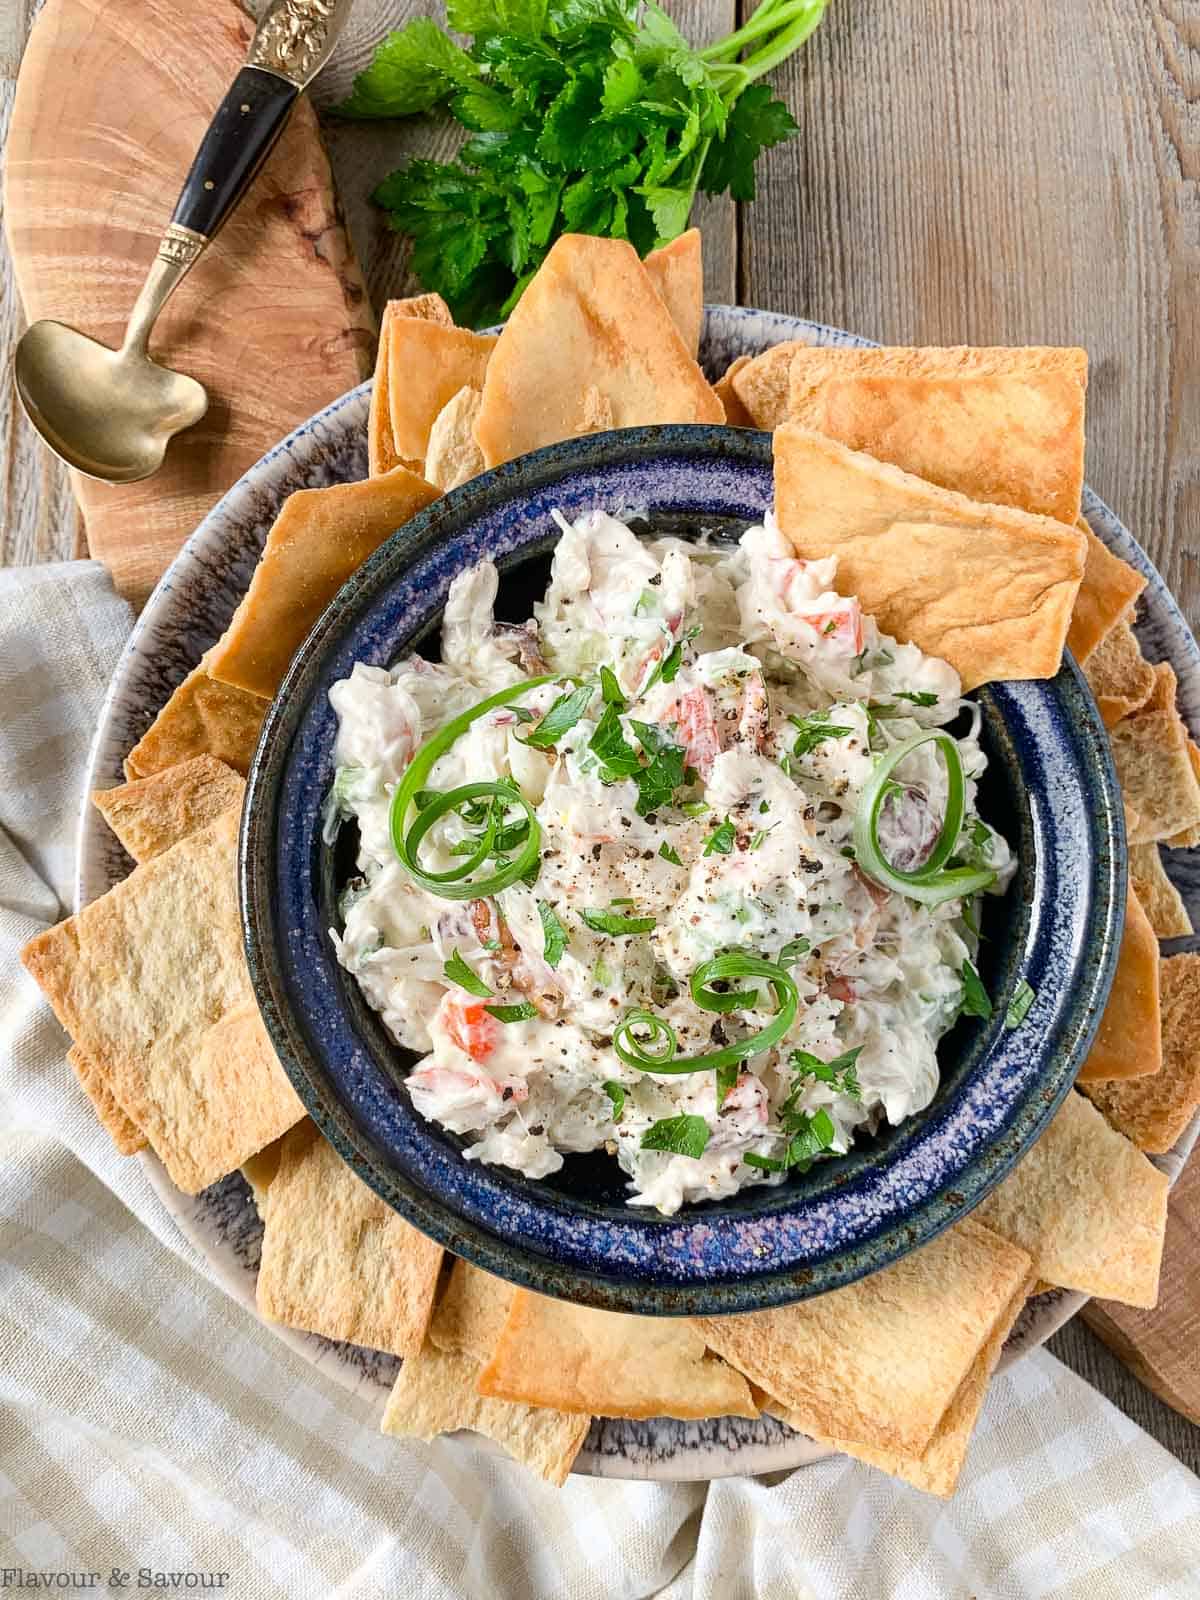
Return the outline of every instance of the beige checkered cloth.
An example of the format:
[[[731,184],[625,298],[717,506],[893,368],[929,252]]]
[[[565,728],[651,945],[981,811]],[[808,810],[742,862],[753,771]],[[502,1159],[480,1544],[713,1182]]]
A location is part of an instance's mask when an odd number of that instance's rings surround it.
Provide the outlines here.
[[[554,1492],[508,1461],[454,1439],[427,1446],[381,1437],[369,1407],[324,1378],[224,1296],[150,1189],[137,1162],[114,1155],[65,1062],[66,1040],[16,959],[20,943],[69,905],[81,771],[103,692],[131,619],[96,563],[0,573],[0,1597],[30,1574],[99,1574],[98,1588],[147,1573],[221,1575],[228,1600],[338,1600],[385,1595],[403,1600],[636,1600],[956,1600],[1070,1596],[1082,1600],[1193,1600],[1200,1591],[1200,1482],[1124,1416],[1043,1351],[995,1383],[957,1498],[947,1506],[842,1458],[776,1478],[669,1487],[576,1479]]]

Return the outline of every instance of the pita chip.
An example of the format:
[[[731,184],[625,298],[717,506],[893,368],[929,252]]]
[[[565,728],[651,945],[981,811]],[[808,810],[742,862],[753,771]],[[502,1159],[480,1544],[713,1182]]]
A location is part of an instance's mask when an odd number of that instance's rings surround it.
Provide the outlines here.
[[[406,1357],[420,1350],[430,1317],[442,1258],[442,1248],[412,1227],[355,1175],[307,1118],[284,1138],[277,1171],[269,1185],[257,1293],[258,1310],[267,1319],[332,1338]]]
[[[389,324],[389,400],[394,446],[403,459],[422,462],[427,452],[432,424],[448,402],[464,387],[482,389],[484,376],[498,337],[425,320],[397,317]]]
[[[1155,681],[1154,670],[1142,655],[1140,645],[1128,621],[1124,620],[1113,626],[1081,665],[1105,726],[1111,730],[1121,719],[1141,709],[1154,691]]]
[[[207,656],[178,686],[124,762],[125,774],[130,780],[149,776],[206,753],[245,776],[249,769],[270,700],[213,679],[207,672]]]
[[[1152,925],[1132,886],[1128,887],[1125,923],[1113,984],[1090,1051],[1078,1072],[1078,1082],[1086,1083],[1136,1077],[1158,1072],[1162,1064],[1158,942]]]
[[[609,404],[614,428],[669,422],[723,422],[723,408],[682,340],[636,251],[626,241],[565,234],[555,243],[513,311],[488,366],[476,435],[488,467],[580,433],[582,421],[581,395],[592,386]]]
[[[1192,848],[1200,844],[1200,822],[1190,826],[1169,837],[1166,842],[1170,848]],[[1189,736],[1188,743],[1188,757],[1199,785],[1200,783],[1200,748]]]
[[[368,423],[368,469],[371,476],[380,475],[401,464],[416,473],[420,468],[420,458],[406,459],[398,452],[392,432],[389,381],[389,335],[393,318],[406,317],[428,321],[447,327],[453,327],[453,317],[440,295],[430,293],[410,298],[389,301],[385,306],[381,320],[375,370],[370,400]]]
[[[813,1436],[855,1442],[908,1455],[922,1455],[1001,1316],[1031,1275],[1031,1257],[970,1217],[885,1268],[843,1288],[783,1308],[750,1314],[697,1319],[709,1346],[786,1407],[792,1425]]]
[[[706,1352],[704,1336],[695,1323],[679,1318],[642,1317],[598,1310],[515,1290],[507,1321],[490,1359],[478,1378],[480,1394],[584,1414],[641,1418],[660,1416],[699,1418],[731,1414],[754,1418],[758,1413],[742,1375]]]
[[[255,1206],[261,1220],[265,1223],[267,1198],[270,1186],[279,1169],[285,1135],[268,1145],[245,1161],[241,1167],[242,1176],[250,1187]]]
[[[1080,518],[1077,523],[1087,538],[1087,553],[1084,573],[1068,633],[1068,645],[1078,664],[1082,666],[1117,624],[1128,615],[1147,583],[1143,576],[1111,551],[1094,533],[1084,519]]]
[[[114,788],[93,793],[92,800],[130,856],[137,862],[148,860],[215,819],[233,806],[240,806],[245,786],[242,777],[225,763],[205,753],[143,779],[138,779]]]
[[[465,386],[453,396],[438,414],[431,427],[424,465],[424,478],[441,491],[446,492],[467,482],[485,470],[482,453],[474,437],[474,426],[482,400],[481,391]]]
[[[21,956],[81,1053],[91,1062],[126,1115],[143,1132],[177,1187],[192,1195],[232,1171],[299,1120],[304,1112],[270,1045],[256,1008],[242,951],[235,864],[239,814],[235,806],[213,822],[141,866],[99,900],[29,942]]]
[[[756,425],[753,418],[738,396],[732,382],[738,373],[748,366],[753,358],[745,355],[736,358],[730,365],[723,376],[713,387],[724,408],[726,424],[733,427],[752,428]]]
[[[99,1120],[110,1136],[119,1154],[130,1155],[146,1147],[148,1142],[144,1134],[132,1121],[117,1102],[103,1075],[92,1061],[75,1045],[67,1053],[67,1059],[93,1106]]]
[[[647,254],[643,263],[653,285],[663,301],[692,359],[698,357],[703,311],[703,269],[701,232],[692,227],[669,244]]]
[[[507,1321],[515,1291],[514,1286],[461,1259],[456,1259],[443,1295],[438,1303],[429,1331],[429,1344],[445,1352],[472,1356],[481,1366],[489,1359]]]
[[[1130,881],[1156,935],[1161,939],[1191,936],[1194,931],[1190,916],[1179,892],[1167,874],[1157,843],[1133,845],[1128,851]]]
[[[1188,733],[1174,705],[1167,710],[1145,708],[1123,718],[1110,729],[1110,742],[1122,793],[1136,816],[1136,825],[1127,831],[1130,845],[1170,839],[1200,824],[1200,783],[1191,757]]]
[[[1184,953],[1162,960],[1160,980],[1163,1027],[1163,1068],[1157,1075],[1125,1081],[1084,1086],[1088,1095],[1112,1126],[1143,1150],[1157,1155],[1171,1150],[1200,1106],[1200,954]]]
[[[1168,1181],[1130,1141],[1110,1127],[1091,1101],[1072,1090],[1042,1136],[1005,1180],[985,1198],[974,1214],[981,1222],[1032,1255],[1036,1275],[1057,1286],[1146,1308],[1156,1303],[1167,1208]]]
[[[401,466],[376,478],[296,492],[287,498],[268,536],[250,586],[224,635],[208,656],[208,672],[216,679],[270,699],[274,696],[298,648],[336,592],[389,536],[438,496],[434,487]]]
[[[771,432],[788,418],[791,364],[794,356],[814,348],[803,340],[794,340],[772,346],[736,370],[726,374],[741,407],[751,420],[748,425]]]
[[[1082,350],[1041,348],[809,349],[795,353],[789,369],[788,418],[935,484],[991,504],[1006,505],[1071,524],[1078,518],[1083,477],[1086,354]]]
[[[587,1435],[592,1419],[485,1397],[475,1390],[478,1363],[473,1356],[447,1352],[427,1344],[420,1352],[405,1359],[387,1403],[381,1425],[383,1433],[426,1440],[464,1428],[485,1435],[538,1476],[556,1486],[562,1486]]]
[[[1003,506],[985,505],[929,483],[791,422],[775,433],[775,499],[778,524],[801,559],[838,556],[838,590],[856,596],[885,632],[950,662],[960,674],[965,691],[992,680],[1051,677],[1058,670],[1084,563],[1085,541],[1078,528]]]

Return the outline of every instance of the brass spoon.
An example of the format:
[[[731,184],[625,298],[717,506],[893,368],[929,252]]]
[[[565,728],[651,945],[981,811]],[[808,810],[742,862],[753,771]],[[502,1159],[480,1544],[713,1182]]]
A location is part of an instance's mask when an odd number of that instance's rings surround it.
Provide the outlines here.
[[[19,340],[14,359],[14,377],[26,413],[50,448],[69,465],[94,478],[125,484],[149,477],[160,467],[170,437],[202,419],[208,404],[207,392],[197,380],[159,364],[147,353],[151,331],[166,302],[240,200],[283,129],[296,98],[326,62],[336,42],[352,0],[274,0],[257,27],[247,59],[214,116],[182,188],[175,210],[136,302],[121,347],[115,351],[72,328],[52,320],[36,321]]]

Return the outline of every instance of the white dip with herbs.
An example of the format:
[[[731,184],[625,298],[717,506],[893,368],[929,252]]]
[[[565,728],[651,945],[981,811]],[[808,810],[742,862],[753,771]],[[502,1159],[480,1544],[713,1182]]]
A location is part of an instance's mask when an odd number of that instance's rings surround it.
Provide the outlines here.
[[[351,815],[360,826],[359,878],[347,892],[335,948],[396,1041],[423,1056],[406,1081],[417,1111],[468,1140],[466,1156],[541,1177],[559,1169],[566,1153],[606,1148],[630,1176],[631,1203],[673,1213],[685,1202],[720,1199],[850,1146],[856,1129],[898,1122],[929,1104],[938,1084],[936,1044],[963,1009],[984,1013],[989,1003],[975,974],[974,894],[1004,887],[1013,871],[1008,846],[974,812],[975,783],[984,767],[977,719],[951,666],[887,637],[835,588],[835,561],[797,561],[769,517],[731,548],[642,539],[599,510],[563,527],[547,595],[523,630],[492,621],[497,571],[486,561],[455,580],[445,609],[441,665],[413,657],[389,671],[360,664],[330,692],[340,723],[328,827]],[[392,799],[420,745],[505,688],[506,701],[466,722],[394,819],[407,864],[393,844]],[[958,736],[927,738],[897,760],[895,747],[960,718]],[[465,785],[484,787],[439,811],[437,797]],[[414,842],[411,829],[432,800],[437,820]],[[953,828],[954,788],[961,792],[962,823]]]

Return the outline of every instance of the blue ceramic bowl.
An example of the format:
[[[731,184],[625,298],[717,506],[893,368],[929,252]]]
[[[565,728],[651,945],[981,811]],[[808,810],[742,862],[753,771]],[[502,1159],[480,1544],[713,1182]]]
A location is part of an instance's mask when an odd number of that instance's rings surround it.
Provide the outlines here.
[[[970,1210],[1031,1144],[1070,1088],[1109,991],[1121,931],[1125,884],[1122,812],[1108,746],[1089,692],[1069,659],[1053,681],[996,684],[979,693],[989,769],[980,806],[1016,847],[1020,871],[1006,896],[987,904],[981,968],[995,1007],[989,1023],[962,1020],[941,1045],[941,1090],[926,1111],[777,1188],[760,1188],[665,1219],[624,1206],[624,1175],[604,1156],[569,1157],[561,1174],[539,1181],[463,1159],[463,1140],[426,1122],[412,1109],[403,1081],[415,1058],[392,1042],[335,956],[328,936],[347,862],[321,843],[321,807],[332,778],[336,723],[327,692],[359,660],[385,666],[415,649],[436,652],[441,611],[452,577],[486,555],[502,572],[500,615],[522,620],[545,585],[555,506],[571,518],[590,507],[644,511],[659,531],[738,533],[772,503],[771,436],[748,431],[677,425],[596,435],[557,445],[505,465],[439,500],[399,531],[340,592],[301,649],[270,712],[249,781],[239,861],[246,947],[257,998],[282,1063],[314,1120],[360,1177],[417,1227],[490,1272],[539,1291],[598,1306],[653,1315],[749,1311],[823,1292],[888,1264]],[[1023,979],[1037,995],[1020,1028],[1006,1028],[1006,1008]]]

